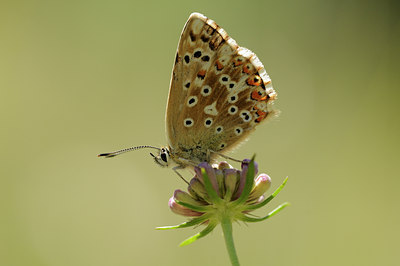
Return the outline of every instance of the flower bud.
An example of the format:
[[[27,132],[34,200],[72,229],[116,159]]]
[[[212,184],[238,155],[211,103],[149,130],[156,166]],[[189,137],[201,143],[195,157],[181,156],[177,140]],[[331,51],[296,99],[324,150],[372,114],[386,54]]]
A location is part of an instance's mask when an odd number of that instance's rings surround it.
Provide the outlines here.
[[[177,214],[185,216],[199,216],[203,215],[203,213],[195,211],[178,204],[175,200],[174,197],[171,197],[168,203],[169,206],[172,211]]]
[[[238,183],[237,185],[240,176],[237,170],[233,169],[224,169],[223,174],[224,172],[225,180],[225,186],[226,192],[225,199],[226,197],[229,201],[230,200],[238,185]]]
[[[261,174],[256,178],[255,183],[255,185],[251,192],[249,197],[249,201],[255,200],[262,196],[269,188],[271,185],[271,178],[266,174]]]
[[[220,170],[228,169],[232,169],[233,167],[229,164],[226,162],[224,161],[219,163],[217,168]]]
[[[208,196],[203,183],[196,177],[190,180],[190,183],[188,188],[189,192],[193,195],[193,193],[197,195],[200,198],[208,202]]]
[[[202,204],[198,201],[197,201],[193,198],[187,193],[181,190],[175,190],[174,195],[173,197],[180,202],[186,203],[191,205],[198,206],[205,205],[203,204]]]
[[[196,177],[204,184],[203,176],[201,170],[201,168],[204,168],[214,189],[218,194],[219,195],[220,195],[219,191],[218,184],[216,177],[215,169],[212,168],[208,163],[204,162],[203,162],[198,165],[198,166],[194,168],[195,174],[196,172]]]

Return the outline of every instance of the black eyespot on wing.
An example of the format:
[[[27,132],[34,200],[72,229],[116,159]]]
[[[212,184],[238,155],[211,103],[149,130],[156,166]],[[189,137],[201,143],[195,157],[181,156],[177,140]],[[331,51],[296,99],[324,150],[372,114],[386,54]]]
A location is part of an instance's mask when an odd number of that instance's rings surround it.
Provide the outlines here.
[[[188,88],[190,87],[190,82],[189,82],[185,84],[185,87]]]
[[[187,55],[184,56],[184,61],[188,64],[190,60],[190,57]]]
[[[197,58],[201,57],[202,54],[201,51],[197,51],[194,53],[194,57]]]
[[[207,62],[211,59],[210,58],[208,55],[203,56],[201,59],[203,60],[201,61]]]

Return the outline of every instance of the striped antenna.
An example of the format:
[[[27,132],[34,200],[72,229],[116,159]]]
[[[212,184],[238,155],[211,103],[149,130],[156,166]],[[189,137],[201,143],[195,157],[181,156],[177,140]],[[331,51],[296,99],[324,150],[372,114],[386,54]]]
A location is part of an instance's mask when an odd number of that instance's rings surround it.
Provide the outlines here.
[[[98,155],[98,157],[102,157],[109,158],[114,157],[121,154],[132,151],[145,148],[150,148],[154,149],[161,150],[160,148],[152,146],[146,145],[142,145],[144,146],[139,146],[128,148],[113,152],[109,153],[103,153]]]

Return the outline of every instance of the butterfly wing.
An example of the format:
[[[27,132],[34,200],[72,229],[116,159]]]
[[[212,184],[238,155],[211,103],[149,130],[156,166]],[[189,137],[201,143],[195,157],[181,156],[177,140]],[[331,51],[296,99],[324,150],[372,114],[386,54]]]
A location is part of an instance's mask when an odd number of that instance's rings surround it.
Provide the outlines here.
[[[184,28],[179,41],[171,82],[166,115],[166,126],[168,142],[172,150],[180,157],[194,161],[207,161],[207,151],[215,151],[224,152],[241,142],[261,122],[271,115],[272,111],[270,105],[276,96],[269,77],[257,56],[248,49],[238,46],[234,40],[228,36],[226,32],[213,21],[198,13],[192,13],[189,18]]]

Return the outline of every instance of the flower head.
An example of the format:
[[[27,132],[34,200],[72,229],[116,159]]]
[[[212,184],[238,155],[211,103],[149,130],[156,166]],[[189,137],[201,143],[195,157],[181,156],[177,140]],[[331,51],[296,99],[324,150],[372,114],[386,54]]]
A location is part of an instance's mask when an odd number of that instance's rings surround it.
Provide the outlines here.
[[[271,178],[265,174],[261,174],[256,177],[258,170],[258,165],[252,160],[245,159],[242,163],[241,170],[235,169],[226,162],[222,162],[217,165],[212,166],[207,163],[201,163],[194,168],[196,175],[189,181],[188,192],[176,190],[169,201],[169,207],[174,213],[192,218],[189,221],[176,226],[160,227],[156,229],[170,229],[187,227],[202,224],[207,224],[207,226],[203,231],[184,241],[181,245],[186,245],[204,236],[210,232],[219,224],[233,223],[233,221],[254,222],[262,221],[274,215],[288,205],[288,202],[281,205],[264,217],[258,218],[247,216],[250,212],[265,205],[277,195],[287,182],[287,178],[283,183],[272,195],[267,198],[264,197],[264,193],[268,190],[271,185]]]

